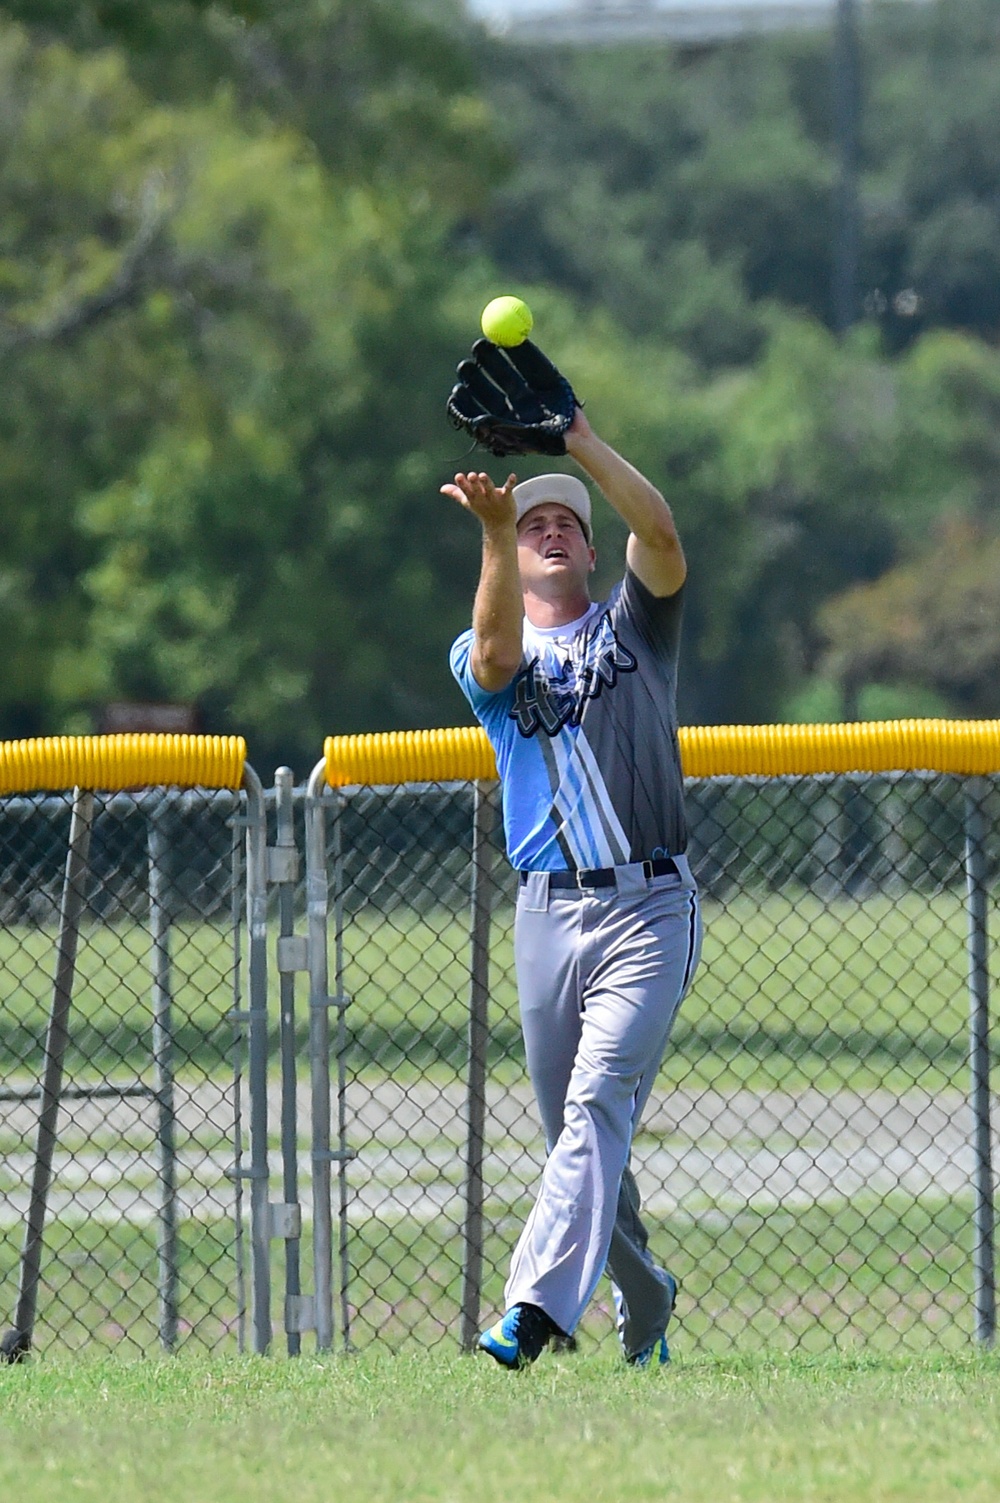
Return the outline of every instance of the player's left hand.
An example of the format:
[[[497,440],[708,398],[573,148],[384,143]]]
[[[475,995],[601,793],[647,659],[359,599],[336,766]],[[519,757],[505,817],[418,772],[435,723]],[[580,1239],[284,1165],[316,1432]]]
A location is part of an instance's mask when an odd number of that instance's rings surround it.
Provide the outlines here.
[[[595,437],[594,431],[579,405],[574,414],[573,419],[565,433],[566,448],[568,453],[573,454],[573,439],[584,439]]]
[[[565,436],[580,405],[572,388],[563,375],[534,343],[527,339],[514,347],[502,347],[480,338],[472,347],[471,357],[462,361],[457,368],[457,380],[447,400],[447,412],[453,424],[469,433],[482,447],[499,456],[528,453],[559,455],[567,453]]]

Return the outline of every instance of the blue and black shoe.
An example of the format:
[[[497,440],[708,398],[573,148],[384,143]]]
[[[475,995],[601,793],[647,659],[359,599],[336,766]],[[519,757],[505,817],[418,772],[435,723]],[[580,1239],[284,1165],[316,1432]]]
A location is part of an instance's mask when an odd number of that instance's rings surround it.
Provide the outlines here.
[[[648,1368],[652,1366],[664,1366],[670,1362],[670,1354],[666,1336],[666,1326],[673,1312],[677,1295],[677,1281],[668,1273],[664,1273],[663,1280],[669,1294],[669,1307],[667,1311],[664,1331],[648,1345],[639,1351],[626,1356],[627,1364],[639,1368]]]
[[[522,1368],[534,1362],[555,1335],[561,1334],[543,1310],[530,1304],[517,1304],[507,1311],[500,1321],[480,1335],[478,1346],[501,1365],[510,1369]]]
[[[626,1359],[629,1365],[638,1368],[647,1368],[655,1365],[660,1366],[667,1365],[670,1361],[670,1354],[666,1336],[662,1335],[650,1345]]]

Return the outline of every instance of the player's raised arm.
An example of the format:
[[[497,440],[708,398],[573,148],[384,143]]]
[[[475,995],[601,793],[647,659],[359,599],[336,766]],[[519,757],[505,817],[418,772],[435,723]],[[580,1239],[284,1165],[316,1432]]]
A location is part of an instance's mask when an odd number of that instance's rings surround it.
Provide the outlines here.
[[[482,564],[473,611],[474,643],[470,665],[478,685],[489,692],[499,692],[513,680],[522,660],[523,597],[518,567],[515,503],[512,495],[517,476],[511,474],[503,488],[497,488],[486,473],[456,474],[454,482],[442,486],[440,490],[478,518],[482,526],[483,544]]]
[[[578,407],[565,436],[567,453],[588,473],[630,528],[626,557],[630,568],[655,597],[665,597],[674,594],[685,581],[686,563],[670,507],[660,492],[632,465],[596,435]]]

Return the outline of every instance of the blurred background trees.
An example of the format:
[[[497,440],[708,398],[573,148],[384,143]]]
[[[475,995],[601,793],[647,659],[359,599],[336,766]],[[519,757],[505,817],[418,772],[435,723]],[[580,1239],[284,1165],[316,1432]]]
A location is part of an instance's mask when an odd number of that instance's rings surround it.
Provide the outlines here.
[[[16,0],[0,5],[0,537],[0,735],[95,729],[110,699],[195,703],[205,729],[244,731],[261,771],[285,759],[304,773],[328,732],[444,724],[468,717],[446,670],[447,647],[468,616],[479,551],[474,527],[438,494],[438,485],[473,458],[443,417],[443,399],[489,295],[515,289],[533,304],[539,341],[570,374],[599,430],[657,479],[676,509],[691,561],[682,708],[685,721],[827,718],[846,714],[999,714],[1000,436],[1000,17],[990,0],[876,6],[863,27],[861,322],[842,340],[830,331],[834,161],[827,34],[732,41],[707,50],[522,48],[479,33],[454,0],[132,0]],[[603,586],[620,568],[621,529],[604,511],[598,531]]]

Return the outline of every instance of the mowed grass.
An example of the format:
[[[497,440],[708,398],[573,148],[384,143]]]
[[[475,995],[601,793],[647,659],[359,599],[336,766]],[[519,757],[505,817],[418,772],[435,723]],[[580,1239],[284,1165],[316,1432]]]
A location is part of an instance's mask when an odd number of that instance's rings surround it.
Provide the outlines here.
[[[524,1374],[501,1371],[484,1358],[423,1354],[403,1357],[178,1359],[153,1362],[61,1361],[0,1370],[0,1491],[22,1503],[70,1499],[134,1502],[265,1503],[358,1500],[367,1503],[446,1503],[513,1498],[533,1503],[631,1503],[638,1499],[715,1503],[780,1503],[780,1499],[828,1503],[993,1503],[1000,1494],[1000,1359],[986,1354],[899,1361],[869,1358],[704,1360],[641,1373],[603,1356],[543,1359]]]
[[[898,1095],[915,1086],[929,1093],[967,1084],[968,1009],[965,899],[960,891],[877,893],[865,898],[825,900],[800,890],[735,896],[729,903],[704,902],[705,935],[701,966],[678,1018],[664,1063],[663,1084],[695,1091],[890,1090]],[[345,936],[345,986],[355,999],[350,1014],[352,1066],[358,1072],[375,1067],[405,1076],[444,1063],[461,1069],[467,1049],[468,939],[465,923],[450,915],[393,910],[381,916],[367,911],[350,919]],[[514,977],[511,912],[504,907],[494,915],[490,997],[491,1067],[495,1079],[515,1079],[523,1070]],[[994,986],[1000,979],[1000,954],[993,948]]]
[[[680,1281],[680,1292],[671,1333],[671,1347],[682,1357],[770,1351],[818,1355],[833,1351],[925,1354],[930,1351],[968,1351],[973,1326],[972,1219],[970,1202],[897,1196],[799,1208],[715,1210],[693,1219],[678,1214],[652,1220],[654,1254]],[[457,1228],[444,1222],[422,1226],[402,1219],[360,1223],[351,1234],[351,1341],[365,1352],[376,1342],[404,1352],[416,1344],[454,1350],[460,1331],[462,1245]],[[510,1251],[531,1204],[526,1200],[502,1213],[492,1203],[487,1209],[489,1228],[484,1247],[483,1319],[488,1322],[501,1310]],[[602,1281],[580,1327],[581,1344],[588,1351],[617,1351],[609,1283]]]
[[[148,928],[134,919],[105,924],[87,920],[80,930],[65,1066],[69,1078],[120,1077],[121,1068],[147,1072],[151,1065],[153,954]],[[233,1026],[227,1015],[234,1005],[234,957],[232,932],[211,923],[175,923],[170,934],[172,1018],[175,1060],[180,1067],[188,1060],[209,1073],[225,1068],[232,1048]],[[0,929],[0,1055],[10,1067],[41,1071],[47,1019],[51,1008],[58,929],[13,925]]]
[[[808,891],[739,894],[724,904],[706,901],[704,955],[691,993],[679,1017],[665,1064],[665,1083],[695,1090],[905,1090],[915,1084],[929,1093],[965,1082],[967,1019],[966,907],[962,891],[904,892],[824,901]],[[462,1068],[466,1057],[469,945],[467,914],[400,907],[349,914],[344,935],[344,986],[354,999],[349,1015],[351,1070],[405,1074]],[[150,944],[142,924],[132,922],[84,929],[81,937],[68,1066],[76,1072],[148,1066],[150,1045]],[[224,1067],[231,1046],[232,938],[225,927],[184,923],[172,932],[174,1021],[178,1057],[215,1072]],[[50,1000],[55,931],[13,926],[0,933],[0,1047],[9,1061],[37,1070]],[[512,913],[503,905],[494,915],[491,963],[491,1068],[502,1079],[523,1072],[512,955]],[[305,1030],[305,981],[300,1020]],[[994,946],[994,982],[1000,979]]]
[[[670,1345],[680,1358],[768,1352],[818,1356],[832,1352],[924,1355],[969,1350],[973,1330],[972,1221],[970,1201],[894,1197],[798,1208],[712,1210],[699,1217],[656,1217],[652,1225],[654,1254],[681,1282]],[[156,1227],[53,1221],[47,1229],[35,1346],[47,1360],[100,1350],[126,1356],[159,1354]],[[444,1216],[428,1223],[403,1216],[353,1221],[348,1241],[350,1342],[360,1352],[433,1350],[446,1356],[458,1350],[461,1328],[463,1246],[458,1222]],[[182,1353],[238,1351],[237,1259],[231,1222],[181,1223],[179,1245],[179,1342]],[[501,1310],[511,1249],[529,1207],[527,1198],[512,1206],[488,1203],[481,1313],[485,1324]],[[618,1351],[608,1283],[602,1281],[580,1327],[581,1350],[589,1355]],[[0,1234],[0,1312],[7,1321],[15,1307],[21,1238],[19,1229]],[[285,1279],[281,1243],[272,1247],[272,1306],[275,1351],[284,1350],[281,1313]],[[302,1288],[314,1288],[308,1236],[301,1247]],[[343,1336],[339,1287],[335,1312],[338,1347]]]

